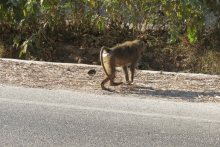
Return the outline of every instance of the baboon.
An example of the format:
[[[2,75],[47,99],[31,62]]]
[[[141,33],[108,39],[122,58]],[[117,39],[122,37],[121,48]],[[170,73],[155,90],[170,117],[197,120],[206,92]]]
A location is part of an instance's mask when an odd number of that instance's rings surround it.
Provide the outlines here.
[[[124,82],[117,82],[119,83],[114,82],[116,67],[122,67],[123,72],[124,74],[125,80],[127,84],[131,84],[133,81],[135,68],[143,53],[145,49],[145,44],[143,41],[137,40],[133,40],[135,41],[128,41],[110,48],[103,46],[100,51],[100,58],[101,64],[106,75],[105,76],[101,83],[101,86],[102,90],[106,90],[108,89],[104,87],[104,84],[109,81],[110,81],[110,86],[117,86],[123,83]],[[129,80],[127,67],[130,65],[130,82]]]

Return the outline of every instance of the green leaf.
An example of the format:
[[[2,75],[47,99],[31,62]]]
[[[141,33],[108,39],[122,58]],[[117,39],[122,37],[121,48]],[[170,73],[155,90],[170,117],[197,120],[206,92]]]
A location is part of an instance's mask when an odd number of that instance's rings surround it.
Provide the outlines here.
[[[17,2],[12,2],[12,3],[16,8],[18,3]]]
[[[100,31],[101,27],[101,21],[99,21],[98,24],[98,28]]]
[[[108,5],[107,8],[107,12],[111,14],[112,12],[112,7]]]
[[[24,50],[22,49],[19,54],[19,59],[21,57],[24,52]]]
[[[170,4],[165,5],[164,9],[165,7],[165,11],[171,12],[173,8],[173,7],[172,3],[168,3]]]
[[[129,10],[131,10],[131,0],[126,0],[126,4]]]
[[[104,31],[105,28],[104,21],[102,21],[102,28]]]
[[[33,8],[32,12],[34,13],[38,13],[39,12],[39,8],[37,3],[35,2],[33,2]]]
[[[95,2],[96,1],[92,0],[90,2],[90,8],[96,7],[95,6]]]
[[[23,9],[21,9],[17,7],[13,7],[13,11],[15,16],[14,19],[14,20],[16,23],[20,23],[20,21],[24,18],[24,14],[22,10]]]
[[[134,26],[137,27],[135,26],[139,23],[138,22],[137,18],[133,15],[132,16],[132,20],[133,26]]]
[[[193,21],[189,23],[187,27],[188,38],[190,39],[190,42],[195,42],[197,40],[198,34],[196,26],[197,25],[193,22],[195,21]]]
[[[17,46],[17,48],[21,39],[21,36],[19,35],[13,40],[14,42],[14,46],[16,43]]]

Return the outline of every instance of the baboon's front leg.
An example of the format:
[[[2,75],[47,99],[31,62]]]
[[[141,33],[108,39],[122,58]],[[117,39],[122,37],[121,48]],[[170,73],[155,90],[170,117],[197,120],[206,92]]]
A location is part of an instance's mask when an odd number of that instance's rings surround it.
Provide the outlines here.
[[[122,66],[122,71],[123,69],[124,76],[126,83],[129,83],[129,79],[128,74],[127,66]]]
[[[136,66],[139,60],[140,59],[133,61],[130,67],[130,70],[131,74],[130,72],[131,84],[133,81],[135,69]]]

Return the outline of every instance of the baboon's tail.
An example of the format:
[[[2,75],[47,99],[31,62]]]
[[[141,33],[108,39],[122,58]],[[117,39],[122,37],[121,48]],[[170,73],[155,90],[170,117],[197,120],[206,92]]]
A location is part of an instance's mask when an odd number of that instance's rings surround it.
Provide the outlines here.
[[[103,46],[100,51],[100,61],[103,69],[106,75],[110,78],[111,78],[107,72],[103,62],[103,50],[106,50],[108,53],[110,50],[110,49],[104,46]]]

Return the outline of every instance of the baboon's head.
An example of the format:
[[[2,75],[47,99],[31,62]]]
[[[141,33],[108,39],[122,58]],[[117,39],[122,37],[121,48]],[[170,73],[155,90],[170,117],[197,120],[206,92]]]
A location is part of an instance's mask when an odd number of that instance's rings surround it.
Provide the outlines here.
[[[140,40],[134,40],[137,41],[138,47],[139,45],[138,49],[141,54],[143,54],[144,50],[145,50],[146,46],[144,42]]]

